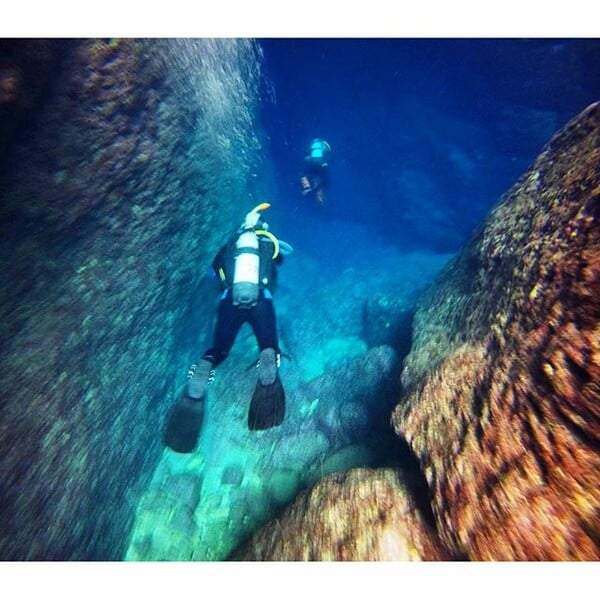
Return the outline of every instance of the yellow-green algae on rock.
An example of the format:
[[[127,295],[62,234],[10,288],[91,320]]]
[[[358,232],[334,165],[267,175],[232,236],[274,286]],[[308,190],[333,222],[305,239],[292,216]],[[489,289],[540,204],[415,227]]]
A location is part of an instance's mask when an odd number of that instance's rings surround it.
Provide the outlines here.
[[[449,546],[475,560],[600,560],[600,103],[592,105],[555,135],[529,170],[503,198],[471,242],[444,271],[417,309],[412,350],[405,362],[402,378],[407,392],[395,411],[392,419],[398,434],[407,439],[425,474],[440,535]]]

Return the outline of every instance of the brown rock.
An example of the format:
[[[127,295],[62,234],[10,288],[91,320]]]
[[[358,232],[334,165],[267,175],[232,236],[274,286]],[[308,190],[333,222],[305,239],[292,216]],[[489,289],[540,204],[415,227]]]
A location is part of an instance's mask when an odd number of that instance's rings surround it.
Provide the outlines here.
[[[362,468],[343,473],[333,474],[320,481],[313,489],[302,494],[274,521],[257,533],[231,556],[232,560],[317,561],[328,561],[444,560],[453,557],[443,546],[417,509],[407,485],[394,469],[377,470]]]
[[[600,102],[589,107],[553,138],[531,168],[501,201],[472,241],[445,270],[416,311],[414,344],[401,377],[407,393],[393,415],[395,430],[407,440],[420,461],[431,490],[434,512],[442,538],[452,547],[474,560],[563,560],[600,558],[600,261]]]

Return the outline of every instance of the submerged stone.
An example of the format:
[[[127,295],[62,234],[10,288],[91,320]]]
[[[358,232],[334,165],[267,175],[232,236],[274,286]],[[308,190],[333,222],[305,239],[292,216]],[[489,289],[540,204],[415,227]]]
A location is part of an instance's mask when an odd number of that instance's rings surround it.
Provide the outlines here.
[[[311,431],[282,437],[277,445],[272,457],[272,466],[276,469],[286,469],[298,472],[302,472],[320,457],[327,455],[329,448],[329,442],[326,436],[319,431]]]
[[[356,469],[344,474],[337,474],[326,477],[311,490],[303,493],[274,521],[257,533],[231,555],[231,560],[314,561],[318,560],[383,561],[447,560],[453,557],[426,522],[412,500],[410,491],[398,473],[391,469]]]
[[[600,253],[600,104],[594,104],[559,131],[544,149],[531,168],[505,196],[463,251],[450,263],[417,308],[412,349],[404,364],[402,379],[406,393],[393,414],[396,431],[408,441],[425,474],[440,535],[448,545],[474,560],[596,560],[600,558]]]
[[[292,470],[279,470],[272,473],[268,478],[267,487],[269,493],[275,503],[284,505],[293,499],[300,487],[300,475]]]
[[[180,504],[193,513],[198,503],[200,496],[202,482],[199,477],[191,473],[174,475],[169,478],[166,483],[166,491],[170,497],[174,499]]]

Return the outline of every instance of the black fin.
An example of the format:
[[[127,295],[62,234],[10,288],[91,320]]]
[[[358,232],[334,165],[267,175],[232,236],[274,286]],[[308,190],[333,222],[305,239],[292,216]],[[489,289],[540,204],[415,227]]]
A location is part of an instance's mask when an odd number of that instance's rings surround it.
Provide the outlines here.
[[[195,401],[185,398],[172,407],[167,422],[163,437],[163,441],[166,446],[179,453],[192,453],[197,443],[203,419],[204,409],[203,401]]]
[[[248,416],[248,428],[253,431],[256,430],[263,430],[271,428],[281,424],[285,415],[285,393],[278,375],[274,382],[268,385],[263,385],[258,381],[250,404]]]

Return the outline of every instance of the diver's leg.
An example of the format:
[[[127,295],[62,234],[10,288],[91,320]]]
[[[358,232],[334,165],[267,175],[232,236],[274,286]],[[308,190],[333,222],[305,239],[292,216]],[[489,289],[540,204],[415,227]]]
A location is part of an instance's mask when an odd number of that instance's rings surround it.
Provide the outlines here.
[[[252,308],[249,317],[249,321],[255,335],[260,352],[267,348],[273,348],[278,355],[280,353],[278,341],[278,335],[276,317],[275,311],[271,294],[268,290],[263,290],[260,295],[259,300],[256,306]]]
[[[188,383],[186,389],[186,396],[195,399],[202,399],[205,395],[208,383],[214,378],[214,369],[226,359],[243,322],[240,310],[233,306],[231,296],[228,292],[221,300],[219,304],[212,346],[204,354],[197,364],[190,369]]]
[[[264,430],[278,425],[283,421],[285,414],[285,393],[278,375],[280,357],[275,312],[270,292],[263,292],[260,297],[258,304],[253,308],[249,321],[256,336],[260,351],[258,365],[258,379],[249,409],[248,418],[248,426],[250,430]]]
[[[226,358],[231,348],[243,321],[237,310],[232,304],[231,299],[227,293],[221,300],[219,305],[213,345],[190,371],[188,380],[183,397],[172,407],[167,422],[163,438],[164,444],[176,452],[185,453],[193,452],[197,444],[203,422],[204,410],[204,401],[209,383],[214,375],[214,368]]]
[[[236,337],[245,319],[243,309],[239,309],[233,305],[231,293],[229,291],[221,300],[219,304],[213,340],[213,345],[205,353],[203,357],[211,360],[215,367],[222,363],[227,357],[232,347]]]

